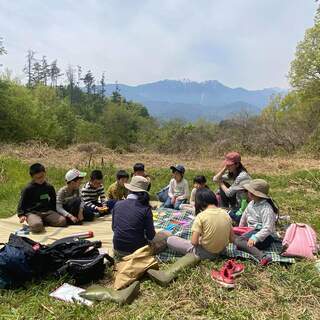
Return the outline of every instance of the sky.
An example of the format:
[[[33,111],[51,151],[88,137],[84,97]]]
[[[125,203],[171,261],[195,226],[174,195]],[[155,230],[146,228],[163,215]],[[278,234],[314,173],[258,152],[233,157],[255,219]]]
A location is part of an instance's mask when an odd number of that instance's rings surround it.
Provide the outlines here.
[[[99,79],[104,71],[107,83],[116,82],[134,85],[166,79],[189,79],[195,81],[217,80],[231,87],[243,87],[249,89],[260,89],[270,87],[288,88],[287,74],[298,42],[302,40],[306,29],[312,26],[315,12],[317,6],[314,0],[143,0],[0,0],[0,35],[3,39],[8,55],[0,57],[0,65],[13,71],[13,75],[25,80],[22,72],[29,48],[35,51],[39,60],[44,54],[49,61],[58,60],[58,65],[64,70],[69,65],[80,65],[84,71],[91,70]]]

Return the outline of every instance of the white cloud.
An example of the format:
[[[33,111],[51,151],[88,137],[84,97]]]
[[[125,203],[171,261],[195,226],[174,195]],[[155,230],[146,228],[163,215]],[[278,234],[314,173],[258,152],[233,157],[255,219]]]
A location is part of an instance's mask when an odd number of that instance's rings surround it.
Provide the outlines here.
[[[297,0],[229,0],[165,0],[161,1],[145,0],[92,0],[88,1],[62,0],[51,1],[31,0],[0,0],[0,36],[4,36],[8,55],[1,58],[3,64],[19,75],[22,71],[27,50],[34,49],[40,57],[45,54],[50,60],[56,59],[63,68],[70,64],[83,66],[84,70],[91,69],[98,77],[105,70],[109,81],[116,81],[132,84],[159,80],[164,78],[177,79],[188,78],[195,80],[217,79],[228,85],[255,88],[274,86],[287,86],[286,74],[298,40],[302,39],[306,28],[312,26],[316,5],[313,1]]]

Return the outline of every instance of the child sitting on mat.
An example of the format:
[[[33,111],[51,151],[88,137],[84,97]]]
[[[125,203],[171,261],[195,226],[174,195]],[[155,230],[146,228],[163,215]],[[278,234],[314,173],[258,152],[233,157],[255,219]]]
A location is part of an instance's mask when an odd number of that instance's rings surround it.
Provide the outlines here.
[[[68,223],[78,224],[82,222],[83,218],[83,203],[80,196],[80,185],[83,179],[86,175],[86,172],[81,172],[76,169],[71,169],[66,173],[65,177],[66,185],[59,189],[57,194],[56,205],[56,211],[66,218]]]
[[[193,188],[191,192],[189,204],[184,204],[180,205],[180,209],[183,210],[187,210],[194,213],[195,211],[195,199],[197,190],[203,189],[208,187],[206,183],[207,182],[205,176],[201,175],[198,175],[200,176],[196,176],[193,180],[193,184],[194,182]]]
[[[95,217],[101,216],[105,215],[108,209],[105,202],[106,200],[104,188],[103,183],[103,173],[99,170],[92,170],[90,177],[90,181],[85,184],[81,191],[81,197],[84,204],[83,212],[84,220],[89,221],[93,221]]]
[[[248,197],[250,202],[242,215],[239,226],[242,227],[248,226],[254,228],[254,230],[244,234],[241,236],[236,236],[235,243],[239,249],[247,252],[253,255],[259,260],[261,265],[266,265],[271,261],[271,257],[264,254],[263,250],[267,249],[271,245],[274,240],[276,217],[278,213],[278,209],[268,194],[269,192],[269,185],[264,179],[255,179],[244,185],[244,187],[248,192]]]
[[[186,179],[184,179],[185,168],[181,165],[177,165],[175,166],[171,166],[170,169],[172,170],[173,178],[170,180],[168,193],[168,197],[164,204],[165,209],[166,208],[173,208],[177,210],[181,209],[180,208],[180,205],[186,202],[189,196],[189,188],[188,183]]]
[[[110,211],[113,207],[114,207],[115,203],[120,200],[126,199],[127,195],[128,195],[128,191],[125,187],[125,183],[127,183],[129,178],[129,174],[124,170],[119,170],[116,175],[116,182],[110,185],[107,191],[107,205]]]

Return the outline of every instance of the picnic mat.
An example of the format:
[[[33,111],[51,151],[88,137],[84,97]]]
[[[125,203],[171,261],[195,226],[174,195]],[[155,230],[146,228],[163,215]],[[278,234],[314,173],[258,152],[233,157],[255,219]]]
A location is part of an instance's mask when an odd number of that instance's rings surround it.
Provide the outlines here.
[[[190,212],[186,211],[179,211],[171,209],[159,208],[154,213],[154,224],[157,229],[164,229],[170,231],[174,235],[181,237],[185,239],[190,239],[191,235],[191,228],[194,218],[194,217]],[[265,252],[272,257],[272,262],[289,263],[295,263],[295,259],[293,258],[281,256],[280,254],[282,246],[280,241],[275,241]],[[227,248],[226,256],[232,258],[239,258],[250,259],[259,262],[257,258],[250,254],[246,252],[238,250],[234,244],[229,244]],[[163,262],[167,262],[182,255],[174,252],[169,248],[157,256]]]
[[[39,242],[43,244],[49,244],[57,240],[71,235],[76,233],[90,231],[94,231],[94,238],[88,239],[93,241],[100,240],[102,243],[102,247],[104,251],[110,255],[113,255],[112,242],[113,234],[111,226],[111,215],[99,218],[92,222],[84,222],[83,225],[72,225],[65,228],[57,227],[51,227],[45,226],[45,233],[35,234],[30,233],[24,236],[28,237],[35,241]],[[9,236],[11,234],[22,228],[22,224],[20,224],[16,215],[12,216],[12,217],[4,219],[0,219],[0,242],[4,243],[8,242]]]

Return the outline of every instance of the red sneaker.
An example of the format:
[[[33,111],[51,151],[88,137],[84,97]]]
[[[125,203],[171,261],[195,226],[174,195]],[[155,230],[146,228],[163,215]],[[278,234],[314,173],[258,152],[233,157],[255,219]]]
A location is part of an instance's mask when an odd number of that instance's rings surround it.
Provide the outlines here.
[[[220,271],[212,270],[211,273],[211,279],[216,282],[220,285],[226,288],[234,288],[235,286],[234,278],[233,277],[230,271],[226,268],[222,268]]]
[[[227,268],[231,273],[234,277],[236,277],[240,275],[240,274],[244,272],[244,265],[240,263],[238,263],[234,260],[229,260],[224,264],[223,268]]]
[[[272,258],[268,256],[263,258],[260,260],[260,265],[263,266],[267,266],[272,260]]]

